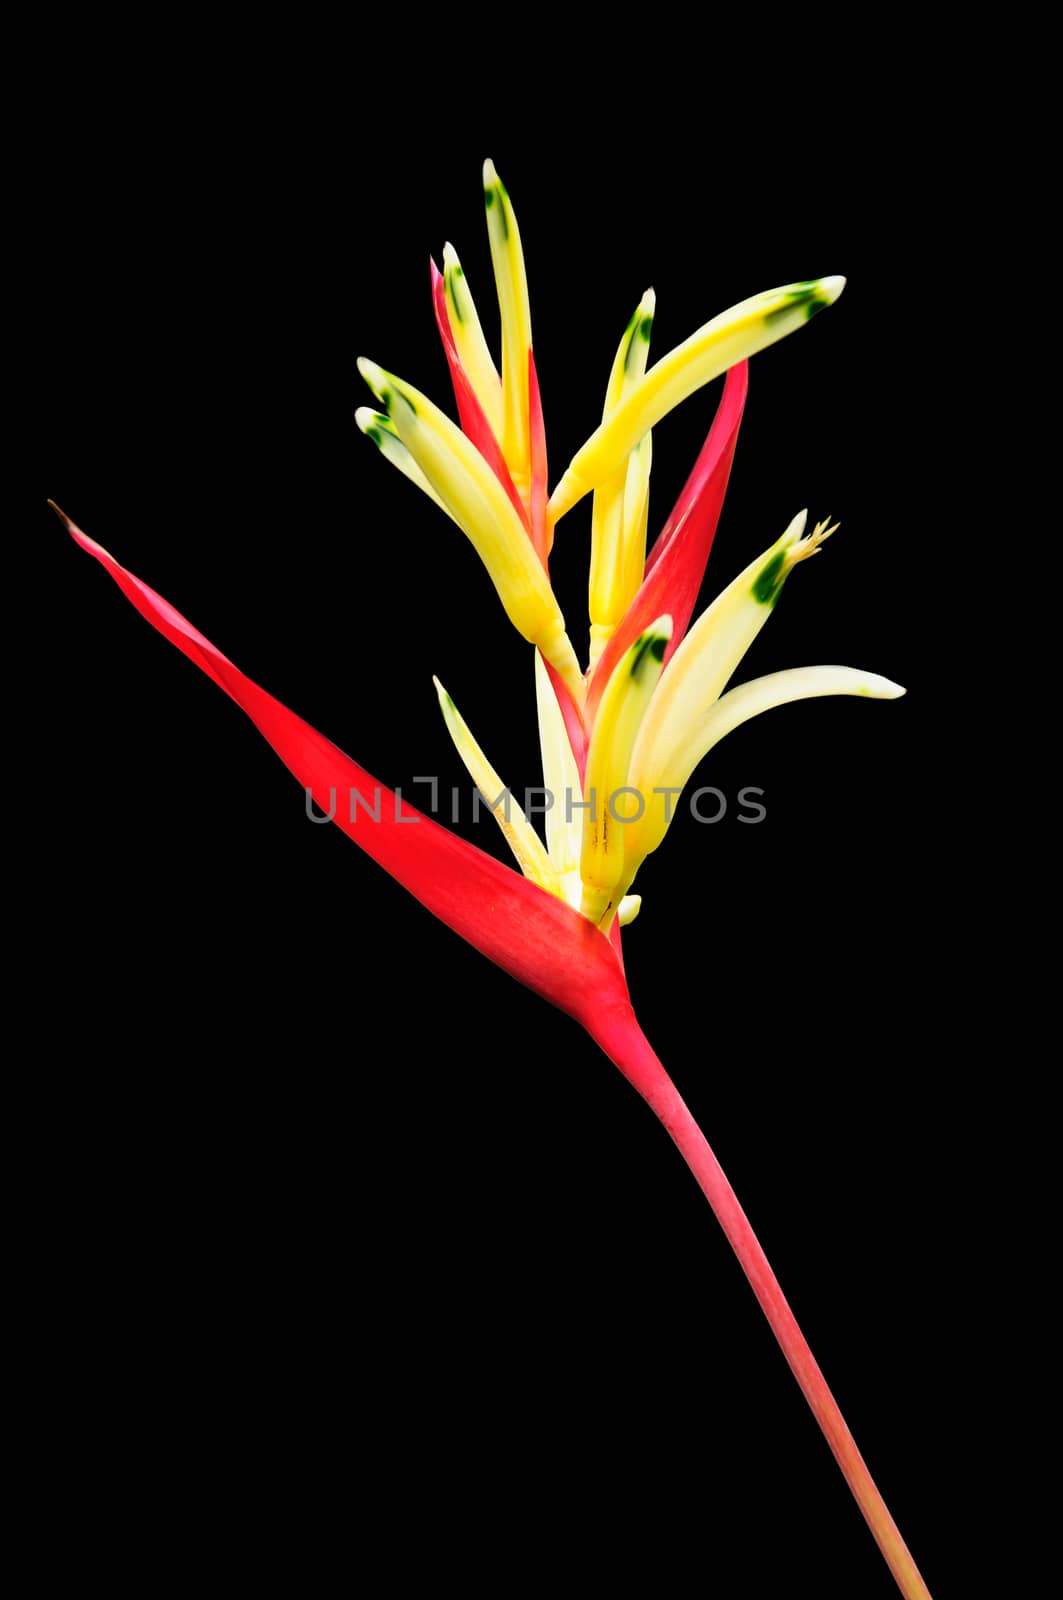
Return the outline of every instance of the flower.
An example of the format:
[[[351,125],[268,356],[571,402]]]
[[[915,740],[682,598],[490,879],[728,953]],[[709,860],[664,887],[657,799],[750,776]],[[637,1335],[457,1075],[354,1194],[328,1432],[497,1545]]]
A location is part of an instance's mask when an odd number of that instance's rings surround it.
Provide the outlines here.
[[[502,328],[501,372],[495,370],[461,264],[449,245],[432,277],[433,303],[452,378],[461,426],[410,383],[366,359],[358,364],[380,407],[357,412],[358,424],[387,458],[434,500],[472,543],[514,628],[533,646],[545,789],[554,797],[542,841],[518,806],[498,806],[506,787],[438,679],[440,706],[459,755],[505,831],[522,872],[517,874],[415,811],[239,670],[169,604],[65,518],[73,539],[102,564],[141,614],[241,706],[307,791],[347,834],[438,917],[504,969],[580,1021],[644,1096],[674,1139],[713,1206],[904,1594],[927,1593],[719,1165],[637,1024],[624,978],[618,929],[640,909],[632,889],[642,862],[663,842],[679,792],[703,756],[728,732],[761,711],[797,699],[836,692],[888,699],[903,691],[883,678],[838,667],[798,669],[727,689],[733,673],[776,602],[789,573],[835,530],[823,521],[807,534],[804,512],[688,628],[723,501],[746,395],[748,359],[839,298],[844,279],[809,280],[755,296],[710,321],[652,366],[647,363],[654,311],[652,290],[644,294],[621,339],[606,388],[602,420],[548,495],[546,449],[520,232],[508,195],[489,161],[484,170],[484,197]],[[698,462],[658,540],[646,555],[652,429],[689,394],[726,372],[723,398]],[[549,578],[548,562],[559,522],[592,493],[589,669],[584,673]],[[336,806],[337,791],[369,803]]]
[[[544,784],[550,804],[545,850],[523,813],[508,800],[500,822],[522,870],[546,892],[564,897],[607,933],[616,915],[627,921],[640,902],[626,897],[641,864],[663,841],[679,794],[704,755],[728,732],[764,710],[802,698],[835,693],[892,699],[904,690],[879,676],[831,666],[778,674],[723,692],[773,606],[790,571],[835,531],[824,521],[805,538],[805,512],[720,595],[685,638],[718,521],[747,392],[747,357],[797,328],[840,296],[845,280],[837,277],[792,284],[751,298],[716,317],[648,369],[655,296],[647,290],[624,330],[607,384],[602,423],[573,459],[547,501],[545,443],[520,230],[506,189],[489,160],[484,167],[485,208],[502,322],[502,372],[495,371],[468,282],[453,247],[445,246],[442,272],[432,263],[433,301],[461,420],[460,429],[423,392],[364,357],[358,367],[383,410],[359,409],[357,423],[391,461],[446,511],[475,547],[515,628],[535,647]],[[723,401],[693,473],[658,541],[646,556],[652,429],[677,403],[729,368]],[[589,586],[590,666],[584,676],[547,576],[556,523],[592,489],[594,496]],[[447,694],[440,689],[442,711],[469,773],[490,805],[506,789]]]

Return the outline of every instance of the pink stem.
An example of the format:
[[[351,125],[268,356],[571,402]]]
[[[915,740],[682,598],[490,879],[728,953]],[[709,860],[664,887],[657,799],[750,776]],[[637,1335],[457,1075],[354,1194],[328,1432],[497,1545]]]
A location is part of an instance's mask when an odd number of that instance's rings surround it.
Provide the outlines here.
[[[629,1009],[609,1008],[581,1020],[601,1047],[644,1098],[675,1142],[705,1195],[741,1265],[791,1369],[901,1591],[910,1600],[931,1600],[930,1594],[895,1523],[862,1458],[838,1406],[786,1300],[762,1248],[718,1160]]]

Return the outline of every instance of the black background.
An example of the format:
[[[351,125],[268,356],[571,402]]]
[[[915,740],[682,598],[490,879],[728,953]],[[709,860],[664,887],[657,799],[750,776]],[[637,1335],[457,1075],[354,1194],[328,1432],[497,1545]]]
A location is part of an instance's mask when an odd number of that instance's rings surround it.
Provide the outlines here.
[[[491,154],[513,198],[524,240],[553,481],[594,425],[616,341],[644,287],[658,292],[652,360],[730,302],[777,283],[840,271],[850,279],[839,305],[753,363],[748,406],[705,592],[710,597],[805,507],[843,525],[822,556],[796,572],[739,676],[825,661],[865,667],[909,686],[901,702],[821,701],[780,710],[736,733],[701,770],[731,801],[719,825],[678,824],[642,876],[643,914],[624,939],[632,996],[643,1026],[728,1170],[876,1477],[935,1592],[948,1593],[958,1521],[938,1492],[955,1467],[966,1397],[954,1365],[964,1273],[957,1157],[964,1114],[952,989],[941,968],[959,914],[940,842],[948,662],[938,657],[928,543],[946,491],[930,467],[942,425],[912,373],[931,333],[922,284],[961,216],[927,212],[939,157],[900,146],[872,113],[835,136],[756,95],[699,119],[696,74],[684,85],[685,123],[664,93],[644,113],[577,124],[540,94],[542,124],[460,96],[415,110],[396,80],[348,92],[324,42],[289,62],[278,36],[265,64],[206,54],[168,91],[150,71],[99,101],[87,90],[67,100],[53,159],[54,246],[45,270],[50,387],[45,492],[246,670],[391,786],[431,772],[467,790],[430,686],[436,671],[514,789],[539,782],[530,662],[466,541],[357,434],[362,353],[451,404],[428,289],[428,256],[454,240],[489,331],[494,325],[479,165]],[[47,861],[42,962],[62,979],[39,1020],[46,1109],[35,1129],[50,1286],[65,1310],[46,1335],[74,1477],[133,1508],[143,1560],[180,1565],[211,1531],[314,1588],[325,1565],[359,1580],[378,1557],[415,1584],[431,1570],[489,1584],[500,1569],[604,1581],[614,1564],[648,1593],[678,1593],[691,1566],[728,1595],[888,1596],[894,1588],[702,1197],[645,1107],[579,1030],[443,930],[334,830],[307,822],[301,793],[238,711],[144,623],[55,523],[46,524],[49,778],[28,830]],[[719,384],[656,430],[651,533],[659,528],[709,425]],[[559,530],[554,577],[580,651],[589,513],[585,504]],[[766,821],[743,827],[734,800],[744,784],[763,788]],[[504,847],[464,806],[463,830],[490,851]]]

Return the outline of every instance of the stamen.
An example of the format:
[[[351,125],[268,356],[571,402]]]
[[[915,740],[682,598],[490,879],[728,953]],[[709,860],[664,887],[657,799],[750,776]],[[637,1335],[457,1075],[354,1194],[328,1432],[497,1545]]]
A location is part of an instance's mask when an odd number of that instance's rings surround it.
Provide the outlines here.
[[[822,544],[840,527],[839,523],[830,524],[829,517],[815,525],[811,534],[806,535],[784,552],[780,577],[785,576],[793,566],[817,553]]]

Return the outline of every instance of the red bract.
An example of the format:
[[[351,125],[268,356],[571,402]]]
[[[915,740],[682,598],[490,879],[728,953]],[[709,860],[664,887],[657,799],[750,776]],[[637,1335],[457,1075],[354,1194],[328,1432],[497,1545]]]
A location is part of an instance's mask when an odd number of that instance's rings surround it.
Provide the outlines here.
[[[439,919],[516,979],[589,1027],[600,1007],[630,1011],[626,982],[611,944],[587,919],[513,870],[442,827],[397,796],[310,725],[249,678],[165,600],[81,530],[56,507],[74,541],[102,565],[142,616],[205,673],[245,712],[290,771],[323,811],[334,814],[336,825]]]

